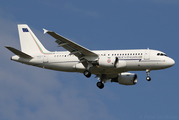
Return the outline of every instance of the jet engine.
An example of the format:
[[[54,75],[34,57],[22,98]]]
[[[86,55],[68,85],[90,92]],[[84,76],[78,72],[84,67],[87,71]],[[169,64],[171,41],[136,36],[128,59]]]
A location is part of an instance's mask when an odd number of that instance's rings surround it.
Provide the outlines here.
[[[98,63],[100,67],[115,68],[122,68],[126,67],[126,62],[122,60],[119,60],[118,57],[100,57],[98,61]]]
[[[137,75],[133,73],[122,73],[118,75],[118,77],[111,79],[111,82],[118,82],[119,84],[126,85],[135,85],[137,82]]]

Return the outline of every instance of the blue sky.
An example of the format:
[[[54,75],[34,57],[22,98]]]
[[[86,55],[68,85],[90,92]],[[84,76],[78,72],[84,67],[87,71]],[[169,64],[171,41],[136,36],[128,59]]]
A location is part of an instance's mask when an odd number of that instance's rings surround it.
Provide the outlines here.
[[[0,52],[1,56],[0,77],[0,120],[55,120],[59,119],[68,120],[77,120],[81,119],[90,120],[96,120],[100,119],[107,120],[129,120],[133,119],[144,120],[164,120],[179,120],[179,97],[178,62],[179,41],[179,0],[109,0],[111,1],[92,0],[88,1],[84,0],[32,0],[30,1],[20,0],[18,1],[4,1],[0,2],[0,37],[1,43]],[[168,56],[173,58],[176,62],[174,66],[165,70],[151,71],[151,82],[146,81],[146,75],[145,71],[130,71],[138,75],[138,83],[133,86],[125,86],[114,83],[106,83],[104,90],[99,90],[96,86],[97,79],[93,76],[89,79],[85,78],[82,74],[52,71],[34,67],[10,61],[10,57],[14,55],[3,46],[8,45],[20,49],[19,39],[17,29],[17,24],[28,24],[33,31],[47,49],[52,51],[63,50],[62,48],[58,48],[53,38],[46,34],[44,36],[42,27],[56,32],[66,37],[91,50],[120,49],[143,49],[147,48],[159,50],[165,52]]]

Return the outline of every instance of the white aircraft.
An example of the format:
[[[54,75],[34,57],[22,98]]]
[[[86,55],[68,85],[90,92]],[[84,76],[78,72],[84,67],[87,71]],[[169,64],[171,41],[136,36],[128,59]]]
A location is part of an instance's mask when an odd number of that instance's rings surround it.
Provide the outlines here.
[[[28,26],[29,25],[23,24],[19,24],[18,27],[19,36],[20,36],[21,51],[18,50],[12,47],[4,46],[16,55],[12,56],[11,60],[26,64],[48,69],[60,71],[71,72],[77,72],[82,73],[88,78],[93,74],[100,78],[98,83],[97,81],[97,85],[101,90],[104,86],[104,82],[117,82],[124,85],[135,85],[137,82],[137,75],[133,73],[125,73],[128,71],[146,71],[147,75],[146,79],[149,81],[152,79],[149,76],[151,70],[155,70],[164,69],[173,66],[175,63],[175,61],[164,53],[160,51],[156,50],[145,49],[127,50],[98,50],[92,51],[88,49],[83,47],[72,41],[61,36],[54,32],[43,29],[45,34],[46,32],[57,40],[55,41],[58,45],[58,47],[62,47],[69,51],[51,52],[45,49],[45,48],[38,39]]]

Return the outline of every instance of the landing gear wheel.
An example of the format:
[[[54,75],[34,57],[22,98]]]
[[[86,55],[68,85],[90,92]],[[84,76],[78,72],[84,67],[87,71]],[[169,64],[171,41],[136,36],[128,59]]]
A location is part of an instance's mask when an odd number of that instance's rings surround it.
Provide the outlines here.
[[[87,70],[85,70],[83,74],[88,78],[91,77],[91,73]]]
[[[103,89],[104,88],[104,84],[101,82],[97,82],[97,86],[99,89]]]
[[[147,81],[151,81],[151,79],[148,75],[146,78]]]
[[[147,81],[151,81],[151,79],[149,75],[150,75],[150,69],[146,69],[147,76],[146,79]]]

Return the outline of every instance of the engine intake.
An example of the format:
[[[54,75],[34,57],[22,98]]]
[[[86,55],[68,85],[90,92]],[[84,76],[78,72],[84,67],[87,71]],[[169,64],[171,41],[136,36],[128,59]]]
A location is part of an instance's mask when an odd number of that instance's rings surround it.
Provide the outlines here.
[[[118,82],[119,84],[126,85],[135,85],[137,82],[137,75],[133,73],[122,73],[118,75],[118,77],[111,79],[111,82]]]

